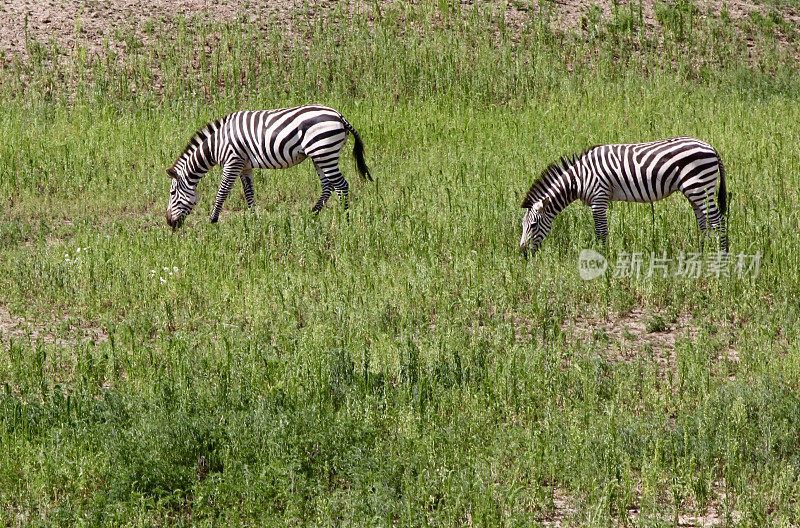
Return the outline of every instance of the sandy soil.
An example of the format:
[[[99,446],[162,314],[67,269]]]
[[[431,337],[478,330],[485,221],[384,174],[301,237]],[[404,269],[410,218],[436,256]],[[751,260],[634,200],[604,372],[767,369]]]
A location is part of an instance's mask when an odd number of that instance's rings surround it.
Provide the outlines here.
[[[330,10],[341,2],[314,0],[269,0],[258,2],[247,0],[4,0],[0,5],[0,58],[28,60],[30,54],[26,46],[27,39],[48,43],[54,42],[64,51],[71,50],[78,41],[94,52],[103,51],[107,39],[108,46],[116,52],[124,54],[126,44],[116,37],[116,31],[132,29],[145,46],[149,43],[146,28],[148,20],[169,21],[181,16],[190,19],[197,16],[219,21],[237,18],[242,21],[269,20],[288,20],[291,14],[310,5],[315,12]],[[556,0],[552,2],[542,2],[534,0],[518,0],[506,4],[506,21],[519,28],[531,16],[544,14],[555,30],[579,30],[590,5],[596,5],[602,13],[602,20],[611,20],[613,12],[613,0],[599,0],[589,3],[572,0]],[[744,20],[753,11],[767,14],[767,7],[745,1],[697,0],[700,16],[718,15],[725,3],[732,20]],[[653,0],[644,0],[642,3],[644,26],[658,27]],[[373,12],[375,4],[364,0],[347,0],[347,11]],[[781,8],[782,18],[800,26],[800,8]],[[476,2],[486,3],[486,0],[462,0],[460,4],[464,10],[473,8]],[[379,0],[383,5],[398,0]],[[639,1],[634,0],[634,6],[638,9]],[[621,0],[620,5],[625,6],[628,2]],[[492,2],[497,7],[502,2]]]
[[[27,39],[48,43],[55,41],[62,50],[71,50],[78,41],[94,52],[102,51],[107,38],[111,48],[118,52],[124,52],[125,45],[116,38],[116,31],[133,28],[137,36],[145,46],[149,43],[145,23],[150,20],[168,21],[182,16],[188,19],[198,16],[206,16],[219,21],[230,19],[245,11],[248,2],[241,0],[15,0],[4,0],[0,5],[0,52],[27,60],[29,51],[25,48]],[[277,2],[266,2],[258,11],[279,14],[294,9],[295,0],[286,0]]]

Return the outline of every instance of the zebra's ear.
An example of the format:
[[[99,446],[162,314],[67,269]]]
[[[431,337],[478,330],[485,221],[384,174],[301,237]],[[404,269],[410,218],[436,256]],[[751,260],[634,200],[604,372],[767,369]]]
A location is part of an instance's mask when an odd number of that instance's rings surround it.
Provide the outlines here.
[[[177,173],[174,168],[175,167],[170,167],[166,169],[166,172],[170,178],[177,178]]]
[[[551,202],[550,196],[546,196],[534,204],[531,208],[536,214],[543,214],[548,208]]]

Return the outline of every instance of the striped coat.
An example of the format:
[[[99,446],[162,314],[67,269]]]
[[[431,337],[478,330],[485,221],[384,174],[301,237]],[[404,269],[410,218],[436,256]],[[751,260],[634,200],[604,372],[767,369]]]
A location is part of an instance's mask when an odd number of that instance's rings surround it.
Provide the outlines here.
[[[236,180],[241,179],[249,208],[254,207],[253,168],[284,169],[295,165],[310,157],[322,184],[322,193],[312,210],[316,212],[321,209],[334,190],[342,197],[347,208],[348,183],[339,170],[338,162],[349,133],[355,137],[354,153],[359,173],[366,178],[371,178],[363,156],[363,143],[357,131],[338,111],[324,106],[308,105],[298,107],[260,111],[241,111],[230,114],[208,124],[196,133],[177,160],[167,171],[172,180],[166,218],[169,226],[177,227],[192,210],[197,201],[197,184],[200,178],[216,164],[222,165],[222,179],[211,215],[211,222],[217,222],[223,204]]]
[[[647,143],[603,145],[591,148],[579,155],[549,166],[533,184],[523,201],[522,237],[519,246],[524,253],[530,247],[536,250],[549,232],[553,218],[574,200],[581,200],[592,209],[597,237],[605,243],[607,236],[607,209],[610,201],[653,202],[664,198],[677,191],[682,192],[690,202],[702,233],[706,232],[709,226],[719,233],[721,250],[728,252],[724,216],[727,196],[724,167],[716,150],[706,142],[690,137],[677,137]],[[718,207],[712,195],[719,181]]]

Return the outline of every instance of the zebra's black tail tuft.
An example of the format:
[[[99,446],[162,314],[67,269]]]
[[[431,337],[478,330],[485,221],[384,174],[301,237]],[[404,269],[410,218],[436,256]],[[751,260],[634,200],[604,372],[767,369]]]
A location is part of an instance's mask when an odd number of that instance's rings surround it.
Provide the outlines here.
[[[720,181],[717,199],[720,211],[722,214],[726,214],[727,210],[728,195],[726,187],[726,174],[724,166],[722,162],[718,156],[719,176]]]
[[[364,146],[359,134],[351,124],[342,117],[341,116],[342,123],[349,132],[353,134],[355,142],[353,153],[355,158],[358,171],[361,176],[369,181],[373,181],[367,165],[364,159]]]

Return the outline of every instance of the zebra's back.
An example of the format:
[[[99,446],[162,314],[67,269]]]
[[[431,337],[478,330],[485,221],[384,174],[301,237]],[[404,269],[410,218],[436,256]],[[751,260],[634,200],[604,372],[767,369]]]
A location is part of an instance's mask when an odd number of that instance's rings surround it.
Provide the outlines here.
[[[600,180],[600,184],[609,194],[610,200],[617,200],[639,202],[650,202],[662,199],[677,191],[688,193],[699,191],[704,192],[715,186],[719,163],[719,158],[714,148],[706,142],[690,137],[677,137],[647,143],[603,145],[590,150],[586,156],[592,171]]]
[[[328,107],[315,105],[257,111],[239,111],[226,116],[223,128],[224,142],[229,148],[227,155],[242,158],[250,167],[257,168],[282,169],[296,165],[317,150],[327,148],[339,150],[347,135],[340,112]]]

